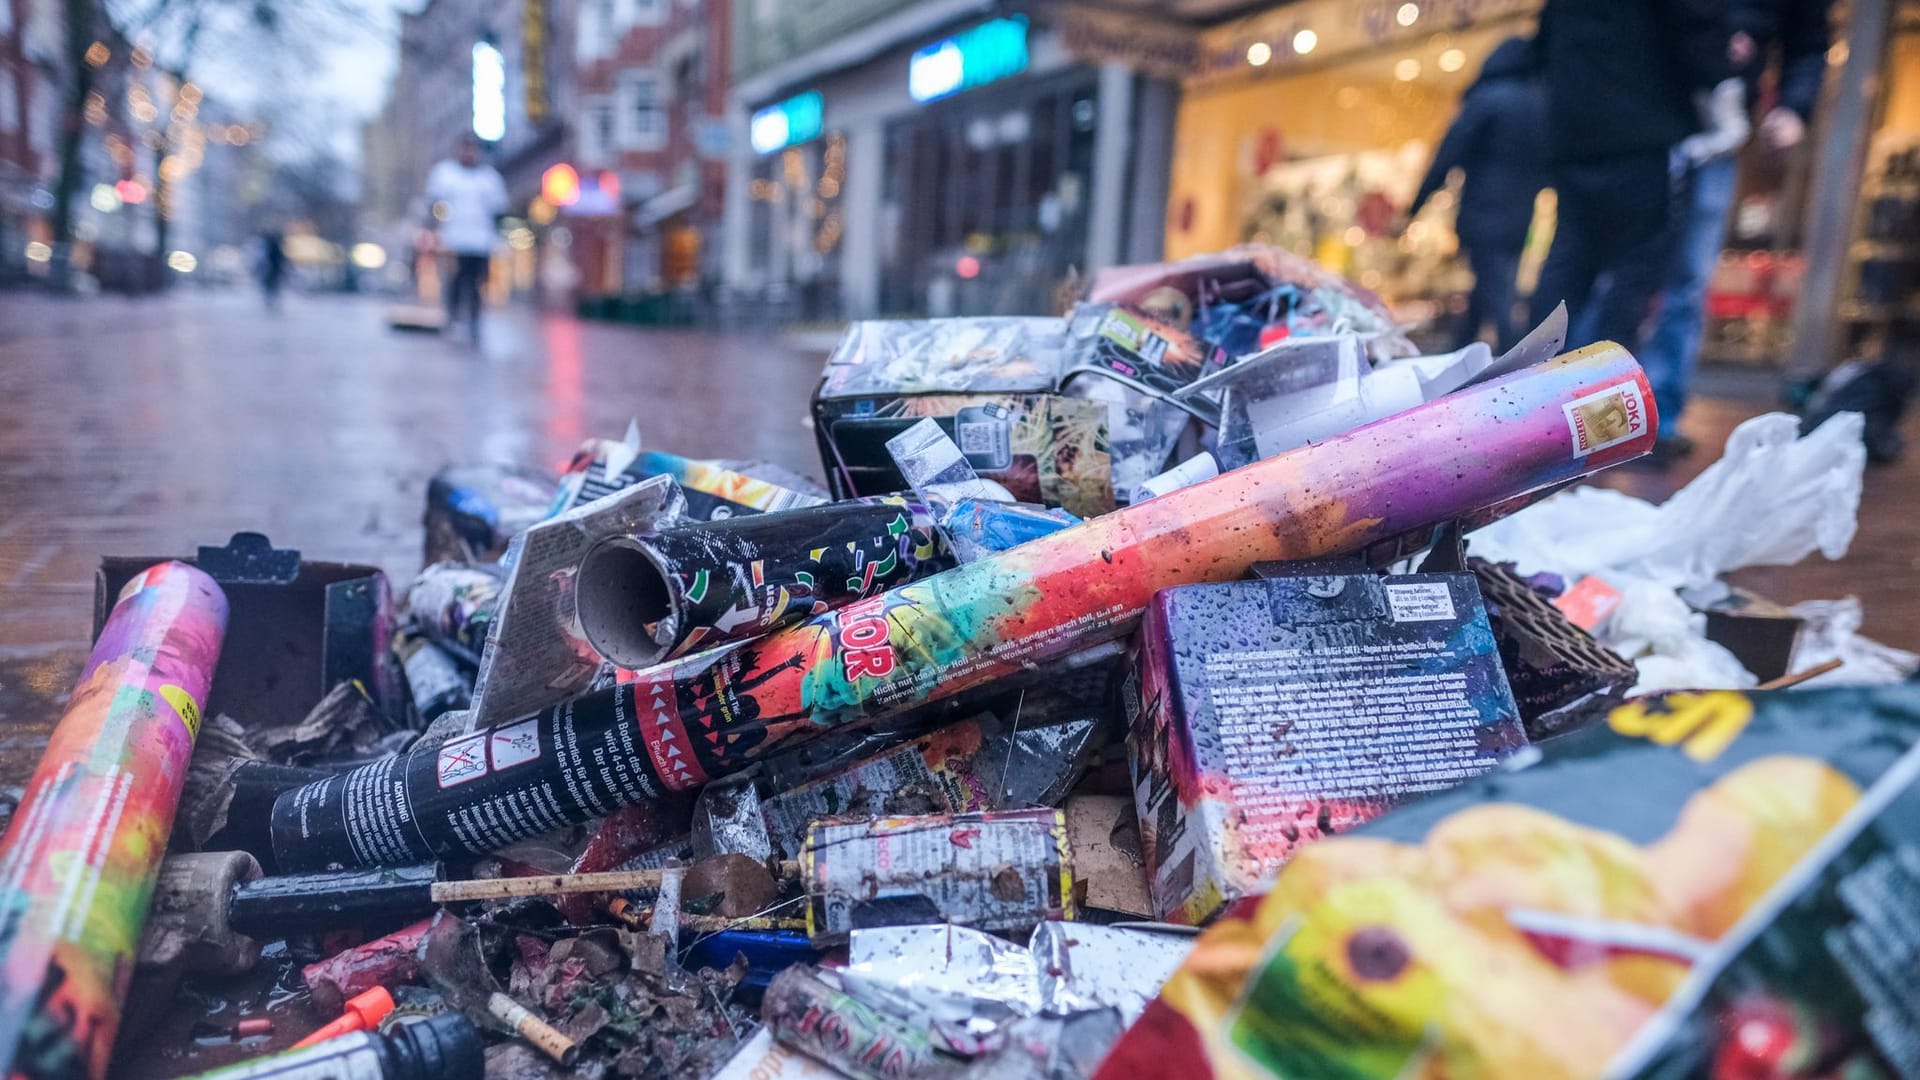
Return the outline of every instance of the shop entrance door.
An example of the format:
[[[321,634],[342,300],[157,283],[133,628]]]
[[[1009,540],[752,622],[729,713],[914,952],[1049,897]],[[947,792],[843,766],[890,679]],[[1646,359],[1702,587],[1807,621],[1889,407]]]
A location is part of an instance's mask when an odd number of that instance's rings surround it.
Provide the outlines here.
[[[931,106],[888,129],[882,215],[882,309],[888,313],[933,315],[1048,314],[1071,266],[1084,266],[1097,109],[1094,74],[1080,70],[1058,76],[979,89]]]

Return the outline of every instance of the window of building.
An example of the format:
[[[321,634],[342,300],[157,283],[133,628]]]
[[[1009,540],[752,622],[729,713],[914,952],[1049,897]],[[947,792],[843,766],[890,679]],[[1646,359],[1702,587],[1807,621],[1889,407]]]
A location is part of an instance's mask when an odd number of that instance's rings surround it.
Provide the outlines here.
[[[612,38],[616,41],[634,26],[660,26],[666,21],[670,8],[668,0],[609,0],[614,6],[609,25]]]
[[[623,117],[622,146],[627,149],[656,150],[664,147],[667,137],[667,116],[662,97],[661,79],[653,72],[628,72],[623,75],[621,82],[621,109]]]
[[[612,165],[616,147],[616,106],[611,98],[602,97],[586,99],[582,104],[583,123],[579,132],[579,147],[582,164],[589,168],[602,168]]]
[[[619,0],[585,0],[581,7],[577,23],[575,55],[580,62],[590,62],[614,55],[621,27],[617,24]]]

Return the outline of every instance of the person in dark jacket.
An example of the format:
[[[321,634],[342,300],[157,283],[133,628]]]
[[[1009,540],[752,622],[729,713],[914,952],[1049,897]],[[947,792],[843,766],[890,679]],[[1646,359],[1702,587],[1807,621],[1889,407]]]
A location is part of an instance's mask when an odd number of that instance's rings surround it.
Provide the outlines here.
[[[1691,451],[1691,442],[1677,428],[1685,404],[1704,329],[1706,292],[1721,251],[1738,180],[1740,147],[1736,145],[1708,154],[1690,155],[1689,199],[1680,228],[1679,247],[1665,283],[1658,314],[1639,356],[1655,392],[1660,420],[1656,458],[1669,460]],[[1759,103],[1759,78],[1777,51],[1779,64],[1778,99],[1757,119],[1759,143],[1770,152],[1783,152],[1799,144],[1812,117],[1826,66],[1831,0],[1734,0],[1728,58],[1745,87],[1743,107],[1752,111]]]
[[[1516,278],[1537,195],[1547,184],[1545,146],[1547,126],[1545,94],[1537,79],[1533,43],[1519,36],[1502,42],[1488,57],[1477,80],[1465,93],[1459,110],[1442,141],[1407,213],[1411,219],[1457,168],[1464,173],[1455,229],[1475,277],[1458,348],[1478,339],[1483,324],[1492,321],[1498,349],[1503,351],[1515,341],[1513,314]]]
[[[1731,35],[1728,0],[1547,0],[1536,39],[1548,100],[1550,170],[1559,201],[1555,237],[1533,297],[1535,321],[1559,301],[1568,304],[1573,348],[1606,338],[1637,350],[1640,327],[1670,265],[1676,238],[1674,200],[1681,188],[1671,160],[1676,146],[1698,128],[1695,94],[1708,91],[1730,74],[1727,53]],[[1595,286],[1603,275],[1609,280],[1605,303],[1596,303]]]

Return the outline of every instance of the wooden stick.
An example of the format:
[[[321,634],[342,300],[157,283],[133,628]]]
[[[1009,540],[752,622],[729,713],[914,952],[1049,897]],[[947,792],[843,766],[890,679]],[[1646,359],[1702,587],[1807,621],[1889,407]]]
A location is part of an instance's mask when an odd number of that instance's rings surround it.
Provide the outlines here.
[[[1819,676],[1841,668],[1845,662],[1840,658],[1835,658],[1797,673],[1789,674],[1761,684],[1755,689],[1763,691],[1781,690],[1798,685]]]
[[[431,899],[438,904],[468,901],[571,894],[659,889],[663,872],[657,868],[641,870],[436,882],[431,885]],[[784,861],[776,865],[776,876],[789,879],[799,876],[798,862]]]

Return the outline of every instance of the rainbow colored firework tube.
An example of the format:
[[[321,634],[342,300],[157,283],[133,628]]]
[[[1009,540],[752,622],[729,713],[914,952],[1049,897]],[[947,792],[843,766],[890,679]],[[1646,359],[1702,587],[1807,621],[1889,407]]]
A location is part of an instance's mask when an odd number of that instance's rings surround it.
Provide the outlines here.
[[[475,854],[737,771],[767,752],[850,722],[946,697],[1131,631],[1154,593],[1167,586],[1238,579],[1256,562],[1359,552],[1444,522],[1517,505],[1520,497],[1561,485],[1647,452],[1654,439],[1653,398],[1637,362],[1616,344],[1604,343],[1447,396],[1340,436],[1268,459],[837,609],[734,649],[687,658],[522,720],[373,764],[281,795],[271,818],[275,853],[284,868],[410,863]]]
[[[9,1077],[104,1077],[158,867],[166,847],[207,694],[220,653],[229,608],[225,595],[205,572],[171,561],[146,569],[123,588],[0,846],[0,1059]]]

